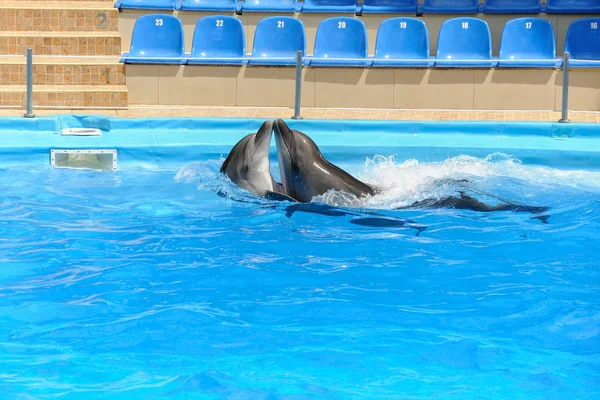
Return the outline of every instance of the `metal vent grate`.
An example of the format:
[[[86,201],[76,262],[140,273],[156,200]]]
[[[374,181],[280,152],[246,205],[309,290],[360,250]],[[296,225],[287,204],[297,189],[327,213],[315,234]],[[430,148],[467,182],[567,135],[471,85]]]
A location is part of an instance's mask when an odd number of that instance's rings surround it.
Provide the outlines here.
[[[112,171],[117,171],[117,150],[97,150],[87,149],[61,150],[53,149],[50,154],[51,158],[51,165],[56,168],[85,169]]]

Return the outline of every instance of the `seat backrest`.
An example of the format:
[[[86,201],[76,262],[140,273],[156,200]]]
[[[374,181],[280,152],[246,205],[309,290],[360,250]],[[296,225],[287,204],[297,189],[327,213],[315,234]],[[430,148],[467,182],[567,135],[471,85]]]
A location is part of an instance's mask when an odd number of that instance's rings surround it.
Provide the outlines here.
[[[565,45],[565,52],[570,52],[570,57],[574,59],[591,60],[600,60],[600,18],[584,18],[572,22],[567,31]]]
[[[356,5],[357,0],[305,0],[305,3],[310,3],[315,6],[351,6]]]
[[[490,31],[487,22],[476,18],[463,17],[446,20],[442,25],[438,36],[437,55],[437,59],[491,59],[492,56]]]
[[[183,4],[183,8],[197,8],[203,10],[220,10],[229,9],[233,11],[238,0],[185,0]]]
[[[199,20],[196,25],[193,38],[191,56],[194,57],[241,57],[245,55],[245,35],[242,23],[239,19],[231,16],[219,15],[205,16]]]
[[[157,56],[174,57],[183,56],[184,52],[184,39],[183,26],[180,20],[176,17],[164,14],[150,14],[138,18],[133,28],[130,55],[133,56]]]
[[[507,22],[503,30],[500,46],[499,59],[521,59],[552,58],[556,58],[556,45],[554,31],[551,22],[538,18],[522,18],[514,19]]]
[[[306,52],[306,39],[304,26],[301,20],[291,17],[275,16],[261,19],[257,25],[254,39],[253,52],[253,56],[272,57],[291,57],[295,56],[297,51],[301,50],[305,56]]]
[[[403,6],[417,6],[417,0],[364,0],[364,5],[378,7],[382,7]]]
[[[348,17],[332,17],[324,20],[319,24],[316,35],[315,42],[314,57],[320,58],[324,57],[333,58],[363,58],[367,57],[367,35],[364,23],[360,20]]]
[[[486,13],[490,12],[497,13],[519,13],[523,12],[528,13],[540,12],[541,7],[540,0],[485,0],[484,12]]]
[[[457,12],[471,12],[476,13],[478,9],[478,0],[424,0],[424,12],[442,12],[446,13]]]
[[[244,8],[250,8],[250,9],[254,8],[267,9],[272,8],[273,10],[277,10],[285,5],[289,7],[293,7],[298,0],[245,0]]]
[[[388,58],[392,59],[411,58],[429,58],[429,40],[427,27],[423,21],[415,18],[402,17],[384,20],[381,23],[378,30],[375,48],[375,58]]]
[[[558,13],[562,12],[567,13],[594,13],[600,11],[600,2],[597,0],[547,0],[547,6],[548,12],[553,12]]]
[[[115,4],[116,8],[135,9],[147,9],[164,10],[168,10],[175,9],[177,0],[118,0]]]

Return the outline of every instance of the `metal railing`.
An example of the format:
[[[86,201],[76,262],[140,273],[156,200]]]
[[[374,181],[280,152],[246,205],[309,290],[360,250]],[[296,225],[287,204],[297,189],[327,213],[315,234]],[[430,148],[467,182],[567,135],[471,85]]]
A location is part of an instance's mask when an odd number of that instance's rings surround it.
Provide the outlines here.
[[[563,74],[562,97],[562,113],[561,118],[558,122],[562,123],[566,123],[570,122],[568,118],[568,113],[569,77],[570,56],[570,52],[565,52],[564,57],[563,64],[562,69],[563,67]]]
[[[488,64],[495,68],[499,62],[505,65],[521,66],[525,63],[544,63],[551,69],[553,63],[556,68],[561,67],[563,74],[561,119],[557,122],[566,123],[570,122],[568,116],[570,55],[567,51],[562,58],[550,59],[500,60],[496,58],[488,59],[438,59],[434,58],[424,59],[376,59],[372,57],[364,58],[330,58],[308,57],[304,56],[302,51],[298,51],[295,58],[289,57],[228,57],[148,57],[130,56],[126,53],[120,56],[97,56],[41,55],[36,57],[47,59],[119,59],[122,63],[125,58],[129,62],[154,60],[159,62],[163,61],[172,63],[173,60],[180,61],[182,65],[191,61],[193,65],[197,61],[207,64],[258,65],[276,66],[280,65],[295,66],[295,90],[294,113],[293,119],[302,119],[301,112],[302,69],[316,61],[315,66],[321,66],[320,61],[327,61],[332,66],[344,66],[344,63],[355,63],[356,65],[347,64],[346,66],[365,67],[403,67],[424,68],[437,66],[443,68],[459,68],[480,67],[489,68]],[[32,49],[28,48],[26,57],[27,61],[27,108],[24,117],[29,118],[36,117],[33,113],[33,58]],[[600,60],[586,60],[587,63],[600,65]],[[23,57],[17,55],[4,57]],[[455,64],[464,64],[459,66]]]
[[[26,114],[24,114],[24,118],[34,118],[36,114],[33,114],[33,81],[32,74],[33,66],[33,60],[32,49],[28,47],[27,54],[27,68],[26,66],[27,74],[27,107]]]

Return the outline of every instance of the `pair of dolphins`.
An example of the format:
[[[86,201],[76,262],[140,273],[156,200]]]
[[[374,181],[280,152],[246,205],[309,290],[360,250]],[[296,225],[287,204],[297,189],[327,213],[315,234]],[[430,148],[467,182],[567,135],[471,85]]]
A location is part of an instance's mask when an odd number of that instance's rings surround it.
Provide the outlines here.
[[[342,191],[361,197],[376,194],[375,190],[326,160],[315,143],[304,133],[290,129],[283,120],[265,121],[256,134],[247,135],[234,146],[223,163],[220,171],[228,176],[233,183],[259,196],[275,200],[287,200],[305,203],[310,202],[313,197],[323,194],[331,189]],[[273,178],[270,172],[269,153],[271,138],[273,130],[275,135],[280,172],[282,182],[278,183]]]
[[[233,183],[259,196],[274,200],[285,200],[303,203],[309,203],[315,197],[323,194],[332,189],[352,194],[359,198],[378,194],[377,189],[357,179],[348,173],[325,159],[314,141],[305,134],[296,130],[291,130],[283,120],[277,119],[273,121],[265,121],[256,134],[248,134],[234,146],[221,166],[220,172],[228,176]],[[495,205],[489,205],[467,195],[463,192],[459,192],[459,196],[451,196],[441,199],[422,200],[404,208],[428,208],[437,207],[465,209],[484,212],[509,210],[536,213],[544,212],[549,208],[507,203]],[[269,152],[272,133],[275,137],[282,183],[275,181],[270,172]]]

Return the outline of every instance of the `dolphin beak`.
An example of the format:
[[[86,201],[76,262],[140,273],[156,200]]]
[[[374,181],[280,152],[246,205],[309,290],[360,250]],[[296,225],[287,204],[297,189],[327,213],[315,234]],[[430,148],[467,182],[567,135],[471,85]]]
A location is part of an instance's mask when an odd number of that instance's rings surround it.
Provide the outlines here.
[[[255,141],[256,147],[264,150],[263,147],[267,150],[270,146],[271,137],[273,129],[273,121],[269,120],[264,122],[257,132],[255,137]]]
[[[274,123],[274,130],[277,144],[283,144],[286,150],[289,152],[291,147],[291,142],[293,138],[293,135],[290,129],[284,121],[280,119],[276,119]]]
[[[269,138],[269,140],[273,130],[273,121],[267,120],[269,121],[265,121],[259,129],[256,135],[256,140],[260,141],[264,140],[265,136]]]

